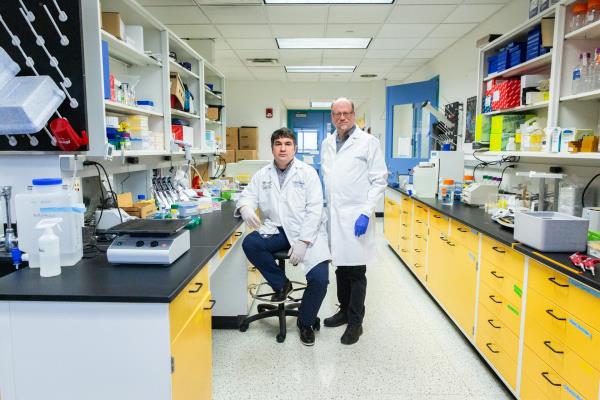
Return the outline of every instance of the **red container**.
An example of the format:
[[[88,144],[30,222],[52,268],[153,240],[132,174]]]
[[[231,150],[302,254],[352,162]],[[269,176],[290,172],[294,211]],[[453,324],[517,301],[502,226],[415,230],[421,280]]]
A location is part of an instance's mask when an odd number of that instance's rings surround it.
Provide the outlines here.
[[[77,134],[66,118],[57,118],[50,123],[50,130],[55,138],[59,148],[64,151],[74,151],[78,150],[83,146],[87,146],[89,142],[86,132],[82,131],[81,137]]]
[[[495,86],[492,96],[492,110],[496,111],[513,108],[520,106],[521,99],[520,96],[521,91],[520,84],[520,80],[505,80]]]

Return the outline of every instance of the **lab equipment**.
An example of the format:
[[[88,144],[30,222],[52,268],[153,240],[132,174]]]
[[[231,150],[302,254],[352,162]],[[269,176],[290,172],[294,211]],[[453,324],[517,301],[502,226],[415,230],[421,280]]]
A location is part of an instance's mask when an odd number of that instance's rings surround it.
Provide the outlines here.
[[[103,230],[107,230],[119,224],[137,218],[129,215],[124,209],[111,208],[111,209],[96,210],[94,214],[95,221],[96,225],[96,229],[103,231]]]
[[[85,207],[79,200],[79,194],[62,183],[62,179],[34,179],[25,193],[20,193],[15,196],[16,214],[19,231],[19,246],[22,251],[29,254],[29,267],[38,269],[40,262],[38,243],[38,239],[41,233],[35,229],[36,224],[43,219],[55,217],[63,218],[59,224],[61,229],[60,238],[60,257],[62,266],[71,266],[75,264],[81,259],[83,254],[82,231]]]
[[[565,175],[560,173],[540,173],[533,171],[528,172],[517,172],[515,176],[522,176],[527,177],[530,179],[539,179],[538,186],[539,202],[538,207],[538,211],[546,211],[546,179],[550,179],[553,180],[553,209],[554,211],[558,210],[559,182],[559,181],[565,177]]]
[[[455,181],[461,181],[464,175],[464,152],[460,151],[431,151],[429,162],[433,164],[436,170],[436,178],[435,183],[436,185],[435,192],[439,192],[439,188],[438,184],[441,178],[447,179],[451,179]]]
[[[463,189],[462,196],[462,202],[469,205],[475,205],[479,206],[485,204],[490,196],[498,195],[498,188],[496,185],[481,183],[474,183],[469,186]]]
[[[455,185],[454,180],[450,179],[445,179],[440,186],[440,198],[443,205],[454,205],[454,193]]]
[[[437,191],[436,187],[438,182],[437,169],[433,163],[427,162],[420,162],[418,166],[413,169],[413,191],[415,195],[424,198],[435,198]]]
[[[585,207],[582,214],[582,218],[589,220],[589,231],[591,232],[600,233],[600,207]]]
[[[3,186],[0,192],[0,196],[4,198],[5,202],[6,222],[7,227],[4,233],[4,247],[6,253],[11,253],[17,246],[18,239],[15,235],[14,230],[12,227],[11,213],[11,209],[10,204],[12,193],[12,186]]]
[[[64,151],[74,151],[78,150],[83,146],[87,146],[89,142],[86,131],[82,131],[81,137],[77,134],[67,119],[63,118],[55,118],[50,124],[50,129],[57,142],[57,146]]]
[[[588,6],[586,22],[588,24],[594,23],[600,19],[600,0],[588,0],[587,6]]]
[[[203,151],[214,152],[217,150],[216,134],[214,130],[205,130],[204,134],[202,137],[201,144],[201,148]]]
[[[40,269],[40,277],[51,277],[60,275],[61,271],[60,248],[60,241],[58,236],[54,232],[54,228],[58,228],[60,231],[60,223],[62,222],[62,218],[47,218],[38,222],[35,229],[43,230],[42,235],[38,238],[38,242]]]
[[[572,17],[571,16],[570,26],[571,32],[581,28],[585,26],[587,22],[587,17],[588,7],[586,3],[579,2],[572,5],[571,11]]]
[[[110,263],[121,264],[148,264],[169,265],[173,263],[190,249],[190,235],[189,230],[183,229],[189,221],[184,219],[154,220],[139,220],[129,221],[119,225],[109,231],[119,235],[113,242],[107,251],[107,258]]]
[[[517,212],[515,215],[515,223],[514,240],[541,251],[558,252],[585,251],[587,246],[587,242],[589,221],[581,218],[555,212],[543,211],[536,212]]]

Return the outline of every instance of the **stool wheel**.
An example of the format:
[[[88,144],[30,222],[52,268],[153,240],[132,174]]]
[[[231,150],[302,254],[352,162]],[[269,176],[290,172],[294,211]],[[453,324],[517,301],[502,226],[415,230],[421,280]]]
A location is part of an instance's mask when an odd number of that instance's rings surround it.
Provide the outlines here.
[[[320,331],[320,319],[318,318],[317,317],[313,325],[313,329],[316,331]]]
[[[276,337],[277,342],[279,343],[283,343],[285,341],[286,337],[286,335],[278,334]]]
[[[239,328],[240,332],[245,332],[249,328],[249,324],[245,323],[241,323],[243,324],[240,324]]]

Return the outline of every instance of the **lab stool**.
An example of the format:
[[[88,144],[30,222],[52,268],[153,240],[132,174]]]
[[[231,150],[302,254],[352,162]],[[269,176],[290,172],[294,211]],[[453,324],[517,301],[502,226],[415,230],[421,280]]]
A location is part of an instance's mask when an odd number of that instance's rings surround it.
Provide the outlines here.
[[[267,282],[251,285],[248,287],[250,295],[257,301],[261,302],[257,307],[258,312],[254,315],[244,318],[239,325],[239,330],[244,333],[248,328],[250,323],[263,319],[273,317],[278,317],[279,321],[279,334],[275,337],[278,343],[284,342],[286,337],[286,316],[293,316],[298,317],[299,313],[298,309],[302,298],[296,298],[291,295],[306,290],[306,284],[298,281],[291,281],[292,285],[292,290],[285,301],[281,302],[272,302],[270,299],[274,292],[259,294],[260,290],[264,285],[268,286]],[[285,271],[285,260],[289,258],[287,250],[274,253],[274,257],[277,261],[280,268]],[[320,328],[320,320],[317,316],[313,329],[318,331]]]

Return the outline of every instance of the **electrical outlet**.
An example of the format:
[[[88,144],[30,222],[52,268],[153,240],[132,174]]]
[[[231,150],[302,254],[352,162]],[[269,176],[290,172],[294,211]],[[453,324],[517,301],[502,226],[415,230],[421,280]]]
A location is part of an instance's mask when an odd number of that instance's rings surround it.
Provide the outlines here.
[[[73,190],[76,192],[81,192],[81,179],[77,177],[74,181],[73,184]]]

